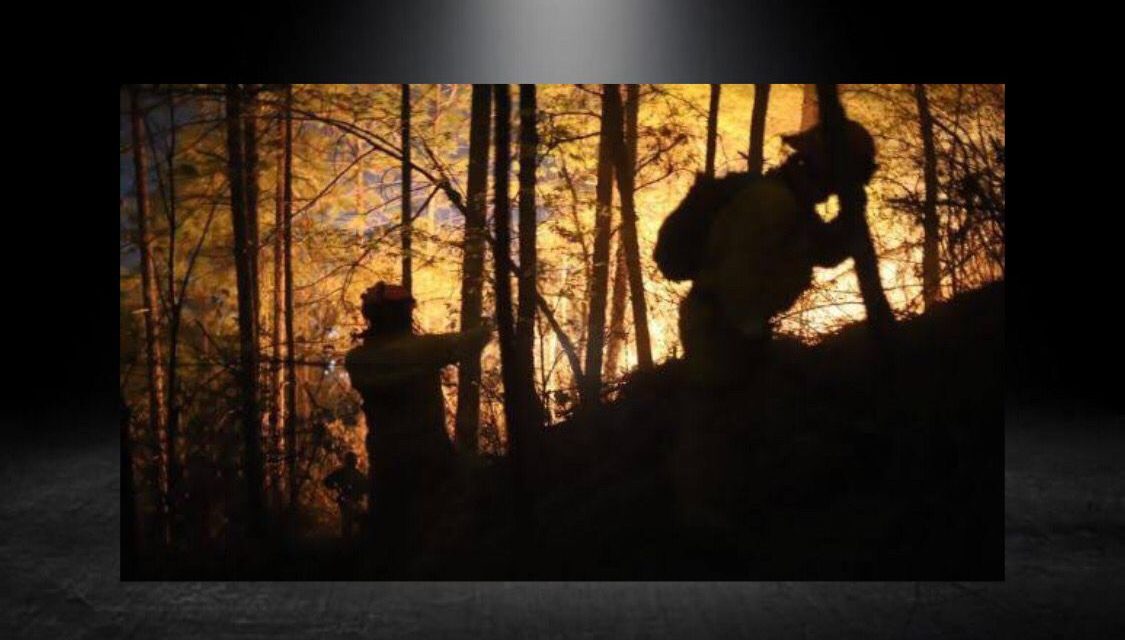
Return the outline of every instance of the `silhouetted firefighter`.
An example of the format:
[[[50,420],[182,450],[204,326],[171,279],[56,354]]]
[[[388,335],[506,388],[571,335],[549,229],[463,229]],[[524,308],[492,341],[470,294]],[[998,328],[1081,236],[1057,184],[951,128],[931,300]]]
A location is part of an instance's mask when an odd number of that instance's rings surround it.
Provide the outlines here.
[[[380,282],[362,294],[362,313],[369,326],[361,335],[362,344],[348,352],[345,364],[353,387],[361,394],[368,430],[366,442],[372,491],[368,502],[371,525],[380,551],[396,561],[406,561],[421,542],[427,512],[431,513],[453,468],[454,452],[446,433],[440,369],[465,358],[477,358],[492,331],[489,323],[462,333],[417,336],[413,330],[414,297],[403,287]]]
[[[753,358],[751,353],[771,336],[773,317],[790,307],[811,284],[813,266],[835,266],[848,257],[848,229],[840,217],[824,223],[814,208],[845,185],[867,184],[875,170],[875,145],[869,133],[859,124],[848,120],[844,127],[849,170],[838,180],[833,178],[832,162],[821,126],[781,138],[794,152],[778,167],[761,176],[737,172],[718,179],[699,174],[689,193],[660,229],[654,257],[662,273],[671,280],[693,280],[693,287],[681,305],[679,329],[687,360],[696,376],[710,382],[727,379]]]
[[[340,511],[342,536],[344,540],[351,540],[356,530],[360,528],[363,518],[363,507],[362,503],[364,496],[368,494],[368,479],[358,468],[358,456],[350,451],[345,454],[345,465],[335,470],[326,477],[324,482],[325,486],[335,494],[335,498]]]

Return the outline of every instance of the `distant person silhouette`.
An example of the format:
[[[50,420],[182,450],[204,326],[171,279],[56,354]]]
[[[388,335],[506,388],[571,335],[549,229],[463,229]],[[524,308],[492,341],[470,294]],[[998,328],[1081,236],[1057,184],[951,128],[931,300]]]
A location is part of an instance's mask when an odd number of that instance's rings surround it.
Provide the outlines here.
[[[340,510],[342,537],[346,540],[351,540],[356,530],[360,528],[363,518],[363,498],[368,494],[369,480],[358,468],[358,456],[350,451],[345,454],[345,465],[336,469],[325,478],[324,484],[327,488],[335,493],[335,498]]]
[[[359,336],[363,343],[349,351],[344,362],[352,384],[362,397],[367,427],[367,445],[372,492],[369,504],[376,535],[384,541],[381,545],[390,555],[414,549],[424,531],[426,514],[436,508],[441,490],[453,470],[454,456],[452,445],[445,431],[445,417],[440,375],[441,368],[467,358],[478,357],[491,334],[491,323],[461,333],[416,335],[413,326],[414,298],[401,286],[380,282],[363,293],[361,311],[369,326]]]
[[[837,179],[821,125],[781,138],[794,152],[779,166],[760,176],[747,173],[732,173],[718,179],[699,175],[685,198],[665,220],[659,232],[654,258],[663,275],[674,281],[691,280],[694,285],[680,307],[680,333],[690,371],[700,380],[714,382],[729,380],[771,336],[773,319],[791,306],[811,284],[813,266],[835,266],[849,256],[850,230],[839,216],[826,223],[814,209],[846,185],[867,184],[876,169],[874,140],[860,124],[847,120],[843,129],[847,171]]]

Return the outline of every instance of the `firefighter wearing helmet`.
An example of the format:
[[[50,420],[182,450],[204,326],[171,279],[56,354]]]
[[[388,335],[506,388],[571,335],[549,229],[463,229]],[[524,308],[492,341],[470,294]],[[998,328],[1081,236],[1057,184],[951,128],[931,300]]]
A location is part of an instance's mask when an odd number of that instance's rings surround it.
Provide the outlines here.
[[[691,280],[694,286],[681,305],[680,333],[690,370],[697,378],[712,382],[728,380],[771,335],[774,317],[791,307],[812,282],[813,266],[835,266],[848,257],[848,229],[839,217],[825,223],[814,208],[844,187],[867,184],[875,170],[875,144],[869,133],[857,122],[846,120],[843,132],[846,168],[838,177],[821,125],[781,138],[793,151],[782,164],[761,176],[735,172],[718,179],[699,175],[686,197],[664,222],[659,233],[654,258],[665,277],[676,281]]]
[[[407,288],[380,282],[363,293],[361,310],[368,326],[358,337],[363,342],[348,352],[344,363],[352,385],[361,394],[368,432],[366,441],[372,490],[368,503],[374,531],[390,555],[407,553],[424,533],[424,523],[452,469],[455,455],[444,427],[445,418],[440,376],[441,368],[467,358],[478,358],[491,333],[491,323],[460,333],[421,335],[414,333],[413,316],[415,301]]]

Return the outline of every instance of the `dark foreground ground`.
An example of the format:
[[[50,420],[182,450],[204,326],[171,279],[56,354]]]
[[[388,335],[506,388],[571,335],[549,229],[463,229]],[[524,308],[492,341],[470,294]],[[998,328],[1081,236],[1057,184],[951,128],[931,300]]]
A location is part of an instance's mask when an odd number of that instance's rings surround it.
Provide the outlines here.
[[[135,569],[124,575],[141,579],[706,580],[995,580],[1003,577],[1004,286],[999,283],[955,298],[919,317],[898,323],[884,342],[872,341],[864,324],[853,325],[811,347],[781,338],[745,348],[728,366],[706,370],[707,360],[673,360],[631,376],[612,400],[546,432],[520,481],[509,474],[510,457],[464,464],[453,482],[423,503],[425,527],[402,535],[403,544],[342,545],[336,538],[295,535],[250,543],[235,531],[201,546],[188,542],[171,551],[155,545],[140,547]],[[522,504],[513,487],[527,488]],[[728,337],[724,348],[742,344]]]
[[[624,638],[768,635],[772,637],[1123,637],[1125,601],[1125,420],[1120,414],[1080,418],[1058,410],[1009,405],[1006,411],[1005,582],[519,583],[340,583],[120,582],[117,442],[112,437],[81,447],[26,445],[0,453],[0,637],[84,638],[313,637],[590,637],[596,634]]]
[[[677,359],[633,375],[614,402],[549,432],[537,478],[536,523],[530,577],[549,579],[989,580],[1003,578],[1004,287],[998,284],[959,297],[919,317],[898,323],[880,351],[863,324],[853,325],[812,347],[779,338],[736,358],[746,368],[701,380],[700,365]]]

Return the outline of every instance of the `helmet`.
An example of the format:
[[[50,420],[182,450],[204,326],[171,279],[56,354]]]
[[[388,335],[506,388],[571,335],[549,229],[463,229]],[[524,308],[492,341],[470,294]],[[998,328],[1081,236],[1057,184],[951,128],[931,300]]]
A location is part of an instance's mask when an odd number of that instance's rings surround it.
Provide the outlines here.
[[[844,130],[845,146],[847,155],[848,167],[846,178],[850,181],[868,182],[876,169],[875,158],[876,152],[874,140],[868,131],[860,124],[852,120],[844,120]],[[822,124],[818,124],[810,128],[797,133],[781,136],[783,142],[821,167],[826,168],[831,166]]]
[[[414,298],[406,288],[400,285],[390,284],[380,281],[373,286],[367,289],[362,295],[362,300],[364,304],[379,304],[387,302],[401,302],[405,301],[414,302]]]
[[[362,294],[361,303],[361,313],[371,323],[385,325],[399,325],[405,323],[408,327],[410,315],[415,303],[415,299],[405,287],[380,281],[368,289]]]

